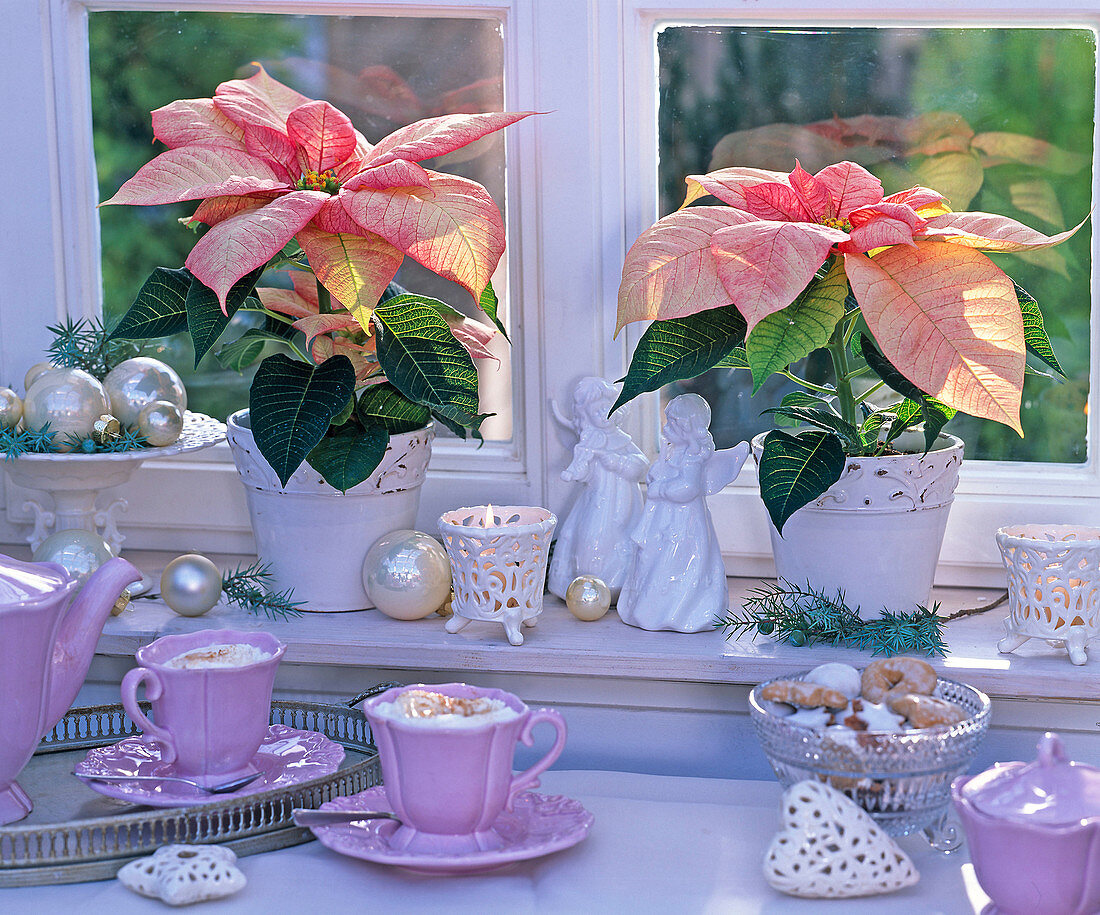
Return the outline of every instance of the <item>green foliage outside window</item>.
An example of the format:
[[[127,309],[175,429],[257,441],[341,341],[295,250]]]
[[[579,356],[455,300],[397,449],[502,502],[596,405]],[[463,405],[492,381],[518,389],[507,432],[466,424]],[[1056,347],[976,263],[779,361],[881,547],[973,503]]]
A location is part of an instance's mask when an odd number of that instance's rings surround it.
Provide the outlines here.
[[[888,194],[920,183],[948,192],[954,208],[1000,213],[1050,233],[1068,228],[1065,220],[1091,211],[1096,58],[1095,35],[1083,29],[836,29],[795,31],[722,27],[669,27],[657,36],[660,61],[659,153],[660,214],[672,213],[684,199],[684,177],[735,164],[789,172],[797,155],[810,172],[838,159],[856,160],[880,177]],[[1063,246],[1031,256],[1001,255],[993,259],[1041,303],[1051,341],[1068,378],[1063,383],[1035,375],[1026,379],[1022,412],[1024,440],[1006,428],[960,416],[949,429],[966,440],[968,457],[1020,461],[1084,462],[1091,298],[1091,226],[1087,226]],[[712,429],[720,448],[771,427],[771,419],[760,414],[790,390],[773,380],[752,400],[748,373],[718,369],[669,393],[695,389],[712,403]],[[890,150],[891,127],[912,125],[919,116],[947,118],[957,116],[942,138]],[[980,137],[1007,138],[1016,156],[998,156],[981,147]],[[1042,140],[1055,150],[1051,156],[1027,149],[1024,139]],[[812,380],[825,380],[825,365],[808,365],[802,372]],[[846,132],[844,144],[828,146],[821,135]],[[945,185],[945,172],[959,179],[954,195]]]
[[[305,18],[205,13],[93,12],[89,16],[89,45],[94,147],[100,200],[107,199],[152,156],[154,150],[149,111],[178,99],[207,97],[217,83],[247,74],[250,61],[275,56],[282,58],[299,51],[307,38]],[[110,328],[129,307],[153,267],[181,265],[196,240],[175,222],[193,213],[194,203],[135,210],[106,207],[98,211],[101,233],[104,322]],[[145,347],[144,352],[166,360],[181,373],[189,392],[189,408],[221,418],[247,404],[251,373],[239,374],[222,370],[212,355],[207,355],[195,371],[191,341],[185,333]]]

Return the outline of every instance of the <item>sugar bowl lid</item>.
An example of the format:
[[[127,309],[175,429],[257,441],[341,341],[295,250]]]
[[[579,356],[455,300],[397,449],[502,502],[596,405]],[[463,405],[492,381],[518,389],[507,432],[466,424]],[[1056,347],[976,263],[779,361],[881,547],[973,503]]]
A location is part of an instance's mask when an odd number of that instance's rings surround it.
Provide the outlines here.
[[[1018,762],[995,766],[970,779],[962,788],[961,795],[981,812],[991,817],[1033,824],[1068,825],[1092,818],[1100,818],[1100,769],[1068,759],[1064,746],[1059,736],[1048,732],[1038,741],[1038,760],[1026,764]]]

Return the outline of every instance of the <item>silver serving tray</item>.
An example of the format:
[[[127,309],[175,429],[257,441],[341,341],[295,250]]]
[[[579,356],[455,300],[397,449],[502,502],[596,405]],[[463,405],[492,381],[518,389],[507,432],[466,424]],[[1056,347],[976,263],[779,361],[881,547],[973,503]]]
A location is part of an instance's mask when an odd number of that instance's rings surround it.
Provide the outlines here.
[[[273,700],[270,723],[321,733],[345,747],[346,756],[337,772],[297,784],[229,800],[213,798],[207,803],[168,809],[154,809],[106,797],[93,791],[71,773],[89,748],[107,745],[140,732],[120,704],[72,709],[44,739],[18,780],[36,805],[30,815],[18,823],[0,827],[0,887],[85,882],[112,878],[125,863],[150,854],[161,845],[214,843],[232,848],[239,857],[311,841],[312,832],[296,826],[289,817],[293,808],[314,808],[337,796],[355,794],[381,783],[381,769],[366,718],[358,709],[315,703]]]

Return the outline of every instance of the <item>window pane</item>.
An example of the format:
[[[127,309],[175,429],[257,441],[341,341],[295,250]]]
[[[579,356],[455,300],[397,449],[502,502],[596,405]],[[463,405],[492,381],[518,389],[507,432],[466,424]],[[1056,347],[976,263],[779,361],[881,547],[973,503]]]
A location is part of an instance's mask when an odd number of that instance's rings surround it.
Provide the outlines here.
[[[149,111],[180,98],[211,97],[218,83],[252,74],[251,61],[258,61],[276,78],[312,98],[331,101],[372,143],[404,124],[439,114],[503,110],[503,46],[499,21],[487,19],[150,12],[90,12],[89,31],[94,142],[100,197],[105,199],[164,147],[153,144]],[[109,326],[125,312],[150,271],[157,266],[181,267],[196,238],[176,221],[193,213],[197,203],[155,207],[106,207],[100,209],[105,320]],[[195,370],[190,339],[185,333],[149,347],[183,374],[192,408],[221,418],[247,404],[250,375],[221,369],[212,351]],[[472,179],[485,185],[504,213],[504,136],[498,133],[424,165]],[[487,440],[511,438],[511,384],[507,353],[502,351],[502,364],[479,359],[482,412],[497,413],[481,427]],[[439,298],[473,318],[476,311],[468,293],[407,258],[395,280],[409,289]],[[501,300],[501,316],[507,321],[506,263],[503,259],[492,282]],[[235,337],[230,329],[221,342]]]
[[[880,178],[887,194],[920,184],[946,193],[954,210],[976,210],[1008,215],[1050,235],[1082,220],[1091,209],[1096,53],[1095,33],[1082,29],[783,29],[675,26],[658,32],[660,213],[670,213],[684,201],[684,177],[734,165],[790,172],[796,157],[811,174],[834,161],[855,160]],[[1063,383],[1028,375],[1024,386],[1022,417],[1024,440],[1006,427],[959,414],[947,429],[966,439],[968,457],[1022,461],[1084,462],[1086,453],[1091,261],[1089,225],[1068,242],[1030,255],[999,255],[993,259],[1042,305],[1047,330],[1068,380]],[[748,372],[722,370],[667,391],[697,390],[712,403],[716,441],[726,446],[772,426],[760,413],[794,387],[772,379],[752,401]],[[825,361],[805,367],[811,379],[825,380]]]

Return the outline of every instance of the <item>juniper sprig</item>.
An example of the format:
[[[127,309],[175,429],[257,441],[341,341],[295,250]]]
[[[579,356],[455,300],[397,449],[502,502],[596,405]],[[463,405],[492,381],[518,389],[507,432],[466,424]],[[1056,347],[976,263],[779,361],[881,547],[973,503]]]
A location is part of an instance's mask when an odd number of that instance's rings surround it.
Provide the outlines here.
[[[75,320],[67,316],[62,323],[46,327],[54,337],[47,349],[49,361],[58,366],[81,368],[101,380],[119,363],[137,354],[139,348],[130,341],[112,340],[99,319],[80,318]]]
[[[912,653],[941,657],[948,653],[942,630],[943,621],[938,614],[938,603],[930,609],[921,606],[910,612],[883,610],[878,618],[866,621],[845,604],[843,591],[831,595],[810,585],[796,586],[782,579],[751,590],[743,602],[742,611],[731,610],[715,621],[715,628],[726,630],[726,638],[737,637],[751,631],[754,639],[760,634],[797,646],[823,644],[850,647],[880,655]]]
[[[248,565],[239,565],[234,571],[223,576],[222,590],[228,600],[250,613],[257,614],[262,613],[272,619],[283,617],[300,615],[299,607],[305,602],[293,601],[293,589],[278,592],[270,591],[269,584],[271,576],[270,566],[257,561]]]

